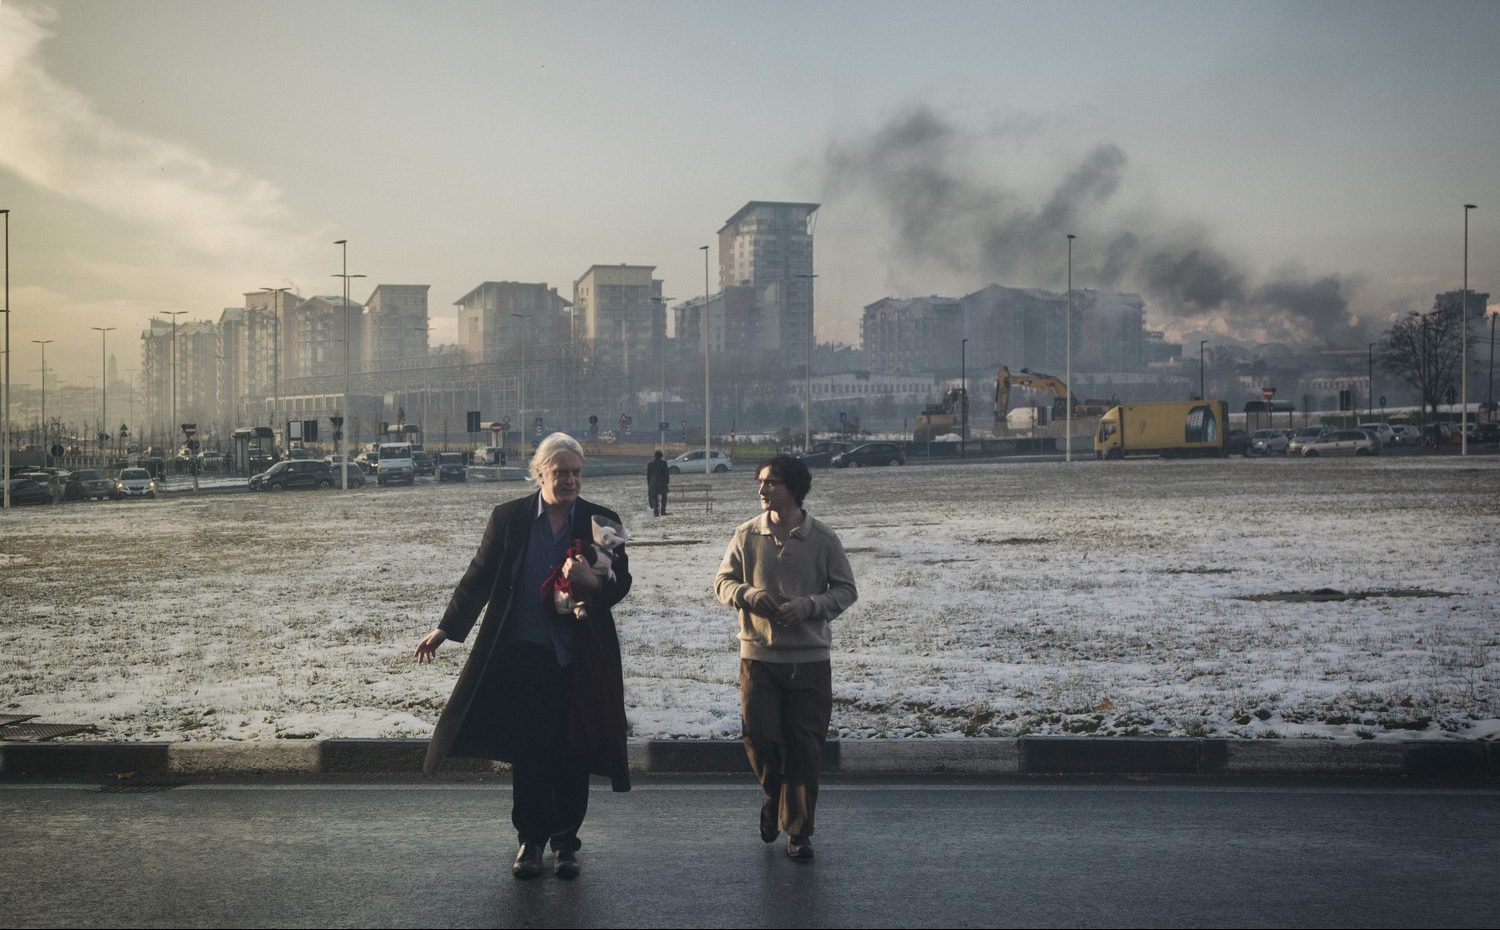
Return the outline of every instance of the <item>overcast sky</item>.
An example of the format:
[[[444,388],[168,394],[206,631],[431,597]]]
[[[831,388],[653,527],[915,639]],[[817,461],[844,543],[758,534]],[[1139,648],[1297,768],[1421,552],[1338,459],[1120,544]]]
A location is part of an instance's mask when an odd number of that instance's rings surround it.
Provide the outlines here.
[[[1463,202],[1480,204],[1470,219],[1470,286],[1500,292],[1500,3],[653,3],[261,2],[3,2],[0,8],[0,208],[10,208],[12,382],[37,382],[38,339],[49,339],[47,365],[77,384],[98,373],[100,325],[122,369],[139,367],[138,335],[154,312],[178,309],[211,321],[254,288],[291,285],[304,295],[338,292],[339,238],[346,238],[359,301],[378,283],[429,284],[434,342],[454,341],[454,301],[483,280],[545,281],[570,298],[573,281],[594,263],[654,264],[672,298],[703,292],[702,247],[747,199],[821,202],[815,231],[819,338],[857,342],[861,307],[885,295],[962,294],[990,283],[1061,290],[1066,284],[1066,233],[1074,233],[1074,285],[1143,293],[1150,325],[1183,333],[1361,345],[1394,317],[1463,282]]]

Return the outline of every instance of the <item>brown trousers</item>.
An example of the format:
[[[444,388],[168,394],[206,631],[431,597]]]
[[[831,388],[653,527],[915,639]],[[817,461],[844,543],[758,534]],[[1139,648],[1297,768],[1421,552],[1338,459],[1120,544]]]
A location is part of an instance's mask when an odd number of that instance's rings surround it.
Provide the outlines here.
[[[820,765],[832,708],[830,661],[803,663],[773,663],[741,658],[740,669],[742,732],[748,760],[763,789],[763,806],[776,809],[779,829],[790,836],[811,836],[814,831]]]

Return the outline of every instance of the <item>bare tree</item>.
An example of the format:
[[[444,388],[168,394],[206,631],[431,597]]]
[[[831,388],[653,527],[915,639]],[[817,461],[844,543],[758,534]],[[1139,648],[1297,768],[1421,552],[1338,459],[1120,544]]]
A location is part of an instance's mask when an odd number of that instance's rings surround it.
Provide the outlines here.
[[[1456,392],[1459,383],[1462,354],[1462,316],[1458,304],[1437,303],[1429,313],[1411,312],[1390,327],[1380,345],[1378,360],[1382,368],[1417,391],[1424,409],[1435,417],[1438,406]]]

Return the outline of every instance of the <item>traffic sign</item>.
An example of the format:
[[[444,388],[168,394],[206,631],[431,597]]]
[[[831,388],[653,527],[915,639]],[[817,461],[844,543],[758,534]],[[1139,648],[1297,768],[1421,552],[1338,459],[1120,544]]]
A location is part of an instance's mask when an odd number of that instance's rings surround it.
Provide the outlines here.
[[[196,424],[192,423],[185,423],[180,425],[186,437],[193,437],[196,433]]]
[[[1276,392],[1276,387],[1265,386],[1262,389],[1263,396],[1266,401],[1270,401],[1274,396]]]
[[[490,428],[491,432],[496,435],[498,435],[504,431],[504,427],[498,422],[492,422]]]

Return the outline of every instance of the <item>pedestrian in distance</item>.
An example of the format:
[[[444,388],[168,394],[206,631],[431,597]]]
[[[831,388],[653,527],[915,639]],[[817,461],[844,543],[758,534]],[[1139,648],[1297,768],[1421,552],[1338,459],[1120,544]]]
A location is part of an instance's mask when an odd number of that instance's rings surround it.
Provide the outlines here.
[[[820,765],[832,709],[831,674],[831,622],[858,599],[851,567],[837,534],[802,507],[812,482],[806,465],[792,456],[779,455],[763,462],[755,472],[762,514],[738,526],[715,578],[718,601],[738,610],[742,735],[749,763],[763,789],[758,831],[763,842],[772,843],[783,832],[788,835],[787,854],[796,861],[811,861]]]
[[[629,593],[632,580],[623,546],[615,551],[612,577],[599,578],[586,557],[595,515],[620,524],[616,513],[581,498],[583,450],[575,439],[559,431],[541,441],[529,467],[538,492],[495,506],[480,544],[438,624],[415,648],[416,661],[429,662],[445,640],[464,641],[482,611],[483,620],[458,680],[433,732],[424,763],[424,773],[435,776],[446,759],[458,757],[490,759],[510,763],[512,776],[512,819],[520,846],[511,870],[518,878],[535,878],[542,870],[544,849],[549,842],[555,854],[554,873],[570,879],[580,874],[578,833],[588,809],[590,773],[610,777],[615,792],[630,790],[620,648],[611,608]],[[555,608],[558,590],[586,603],[582,617]]]
[[[652,461],[648,464],[646,470],[649,502],[655,516],[666,516],[666,509],[668,490],[670,479],[669,470],[661,450],[656,450]]]

